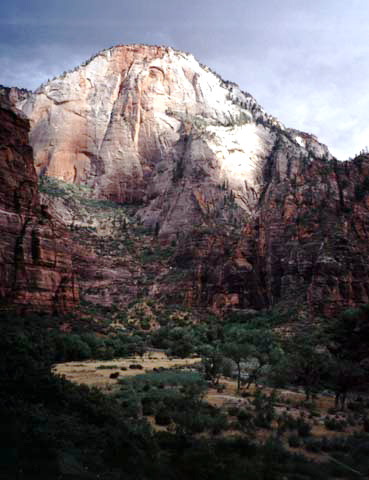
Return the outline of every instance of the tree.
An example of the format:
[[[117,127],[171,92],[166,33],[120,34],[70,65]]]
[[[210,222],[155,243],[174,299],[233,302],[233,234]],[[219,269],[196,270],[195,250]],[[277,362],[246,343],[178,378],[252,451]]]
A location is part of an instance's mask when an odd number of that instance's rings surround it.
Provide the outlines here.
[[[258,380],[265,369],[265,367],[278,357],[278,347],[275,335],[264,327],[250,323],[237,324],[228,330],[225,338],[224,351],[225,356],[231,358],[236,364],[238,372],[237,379],[237,391],[240,391],[241,375],[241,362],[248,362],[248,380],[247,389],[254,382]]]
[[[357,388],[361,388],[368,383],[368,370],[361,367],[356,363],[346,359],[339,358],[332,356],[329,363],[329,368],[327,378],[327,386],[331,388],[335,393],[335,408],[338,409],[344,410],[348,394]]]
[[[252,383],[256,383],[265,370],[265,368],[269,365],[277,363],[282,353],[280,348],[277,342],[275,334],[272,332],[263,328],[255,328],[247,331],[246,335],[244,336],[244,340],[248,343],[250,350],[250,356],[253,361],[249,368],[249,375],[247,387],[248,389]]]
[[[327,348],[330,354],[330,360],[329,373],[327,376],[327,384],[334,390],[336,398],[336,408],[344,409],[348,394],[356,389],[361,390],[368,389],[369,383],[369,305],[365,305],[358,308],[351,308],[346,310],[336,319],[329,323],[325,330],[327,338]]]
[[[202,345],[199,349],[199,353],[202,359],[202,363],[204,368],[205,379],[216,385],[218,384],[221,373],[222,366],[223,360],[223,355],[220,347],[220,343],[218,341],[212,345]]]
[[[277,369],[278,370],[280,383],[290,383],[303,386],[306,398],[306,400],[310,400],[313,394],[317,392],[323,385],[323,376],[327,373],[328,361],[328,353],[318,345],[318,335],[310,332],[298,333],[285,341],[285,355],[282,359]]]
[[[241,343],[236,341],[231,341],[233,342],[225,343],[223,348],[223,352],[226,357],[234,361],[237,367],[237,392],[241,391],[240,390],[241,380],[241,362],[249,357],[251,350],[249,346],[245,343]]]

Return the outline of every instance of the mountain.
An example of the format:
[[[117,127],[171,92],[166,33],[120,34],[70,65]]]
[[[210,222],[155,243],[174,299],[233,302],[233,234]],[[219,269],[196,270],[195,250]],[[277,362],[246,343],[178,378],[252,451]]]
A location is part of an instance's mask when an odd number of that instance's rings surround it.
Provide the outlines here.
[[[28,117],[31,125],[30,140],[34,153],[36,170],[43,180],[42,201],[53,215],[69,225],[74,241],[73,260],[83,301],[103,307],[124,308],[139,300],[147,308],[147,299],[166,305],[171,304],[222,312],[228,309],[260,309],[278,305],[295,306],[310,314],[334,315],[341,308],[368,302],[369,288],[368,256],[369,158],[364,154],[349,162],[338,162],[313,135],[286,128],[276,119],[265,112],[251,95],[242,91],[233,83],[225,81],[190,55],[165,47],[132,45],[115,47],[101,52],[81,66],[47,83],[33,93],[26,92],[13,101]]]
[[[78,304],[78,290],[74,280],[72,264],[70,237],[66,227],[51,216],[45,205],[40,204],[36,174],[33,162],[32,149],[28,144],[29,122],[21,112],[14,109],[14,101],[19,98],[17,91],[0,87],[0,227],[1,231],[0,244],[1,248],[0,267],[0,309],[14,308],[21,312],[26,311],[57,313],[65,313]]]

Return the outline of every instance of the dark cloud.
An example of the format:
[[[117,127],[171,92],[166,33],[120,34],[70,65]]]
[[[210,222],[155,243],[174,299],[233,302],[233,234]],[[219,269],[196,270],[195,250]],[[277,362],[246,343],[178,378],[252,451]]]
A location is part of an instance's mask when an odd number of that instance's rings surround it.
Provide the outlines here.
[[[369,72],[369,32],[368,26],[369,6],[367,0],[324,0],[317,2],[302,0],[231,0],[227,2],[216,0],[108,0],[13,0],[2,4],[3,10],[0,20],[0,83],[34,89],[42,82],[79,64],[101,49],[117,44],[136,43],[165,44],[192,53],[201,61],[220,73],[223,77],[237,82],[243,89],[252,93],[268,112],[278,117],[287,125],[317,134],[339,158],[344,158],[357,152],[369,144],[369,127],[367,119],[369,108],[369,96],[366,85]]]

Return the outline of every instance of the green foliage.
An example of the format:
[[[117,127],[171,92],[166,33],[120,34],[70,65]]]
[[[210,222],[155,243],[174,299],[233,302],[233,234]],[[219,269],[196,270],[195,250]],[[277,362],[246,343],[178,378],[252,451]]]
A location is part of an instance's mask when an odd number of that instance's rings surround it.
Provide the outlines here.
[[[170,387],[183,387],[185,388],[194,387],[198,388],[200,393],[205,387],[205,385],[202,376],[196,372],[179,371],[167,370],[168,371],[154,372],[150,372],[137,376],[124,379],[121,382],[122,385],[128,385],[138,391],[143,390],[145,386],[156,387],[162,385]]]
[[[307,451],[315,453],[319,453],[321,450],[321,443],[319,439],[309,437],[304,440],[304,445]]]
[[[158,425],[162,426],[166,426],[170,424],[171,422],[171,418],[170,416],[165,409],[164,407],[163,409],[159,410],[155,415],[155,420],[157,424]]]
[[[55,361],[60,362],[90,359],[98,359],[109,360],[118,357],[122,357],[135,354],[143,354],[145,350],[143,338],[136,335],[125,334],[121,333],[116,335],[102,337],[92,333],[73,334],[69,333],[61,333],[55,331],[50,334],[50,341],[54,343]]]
[[[55,197],[72,198],[77,199],[82,205],[94,210],[121,209],[122,205],[112,201],[108,200],[93,198],[92,196],[93,190],[89,187],[85,185],[79,185],[65,182],[59,179],[47,176],[39,176],[39,191]]]
[[[201,355],[205,378],[207,380],[214,384],[217,384],[221,375],[222,371],[223,359],[223,355],[219,343],[216,343],[212,345],[202,345],[199,349],[199,354]]]
[[[309,400],[313,394],[320,390],[324,384],[324,378],[328,371],[329,358],[326,351],[319,350],[318,343],[320,339],[318,334],[305,331],[306,332],[297,333],[284,341],[284,354],[280,356],[276,366],[273,372],[271,372],[270,377],[273,383],[278,386],[283,386],[288,384],[303,385],[307,400]]]
[[[177,432],[183,435],[190,435],[207,431],[216,434],[228,427],[226,416],[213,407],[201,402],[201,397],[207,385],[199,373],[194,372],[168,371],[149,373],[135,377],[121,380],[122,390],[121,397],[125,405],[130,402],[135,402],[142,405],[142,413],[154,415],[157,424],[163,426],[174,425]],[[128,412],[134,417],[139,409]]]
[[[369,306],[365,305],[361,307],[344,311],[339,317],[328,324],[325,330],[327,338],[327,347],[330,353],[329,369],[326,378],[327,385],[335,391],[336,397],[336,408],[340,407],[344,408],[348,393],[354,390],[368,391],[369,385],[369,366],[368,362],[369,340]]]
[[[299,436],[295,434],[293,434],[288,437],[288,443],[290,447],[297,448],[301,446],[301,440]]]
[[[306,437],[310,435],[311,429],[311,425],[306,421],[302,418],[300,416],[297,420],[297,431],[299,436],[302,437]]]
[[[340,432],[344,431],[347,426],[347,422],[334,418],[330,417],[326,417],[324,423],[325,427],[330,430],[335,431],[340,431]]]
[[[151,345],[155,348],[165,349],[170,355],[174,356],[185,357],[195,353],[200,354],[203,347],[210,345],[219,340],[219,336],[222,329],[219,322],[213,318],[205,319],[201,323],[193,324],[189,315],[185,316],[182,314],[185,312],[179,312],[181,315],[174,314],[169,311],[159,314],[159,320],[161,324],[161,328],[151,333],[150,337]],[[189,317],[190,321],[185,319]]]
[[[109,369],[117,369],[120,367],[117,365],[100,365],[95,368],[97,369],[102,369],[100,370]]]
[[[170,246],[165,248],[161,248],[160,246],[155,247],[157,248],[150,247],[144,248],[142,252],[141,253],[141,262],[144,264],[161,261],[165,261],[172,257],[174,251],[173,247]]]
[[[90,472],[95,478],[104,474],[111,478],[118,478],[118,475],[144,475],[148,464],[146,454],[155,450],[145,423],[127,425],[119,406],[113,399],[105,396],[95,389],[74,385],[51,374],[50,369],[55,357],[55,343],[48,330],[48,325],[52,324],[52,320],[33,317],[23,319],[13,318],[1,318],[0,327],[0,422],[2,427],[1,446],[0,450],[1,474],[6,478],[32,479],[69,478],[73,470],[73,478],[80,479],[86,478],[86,472]]]
[[[54,179],[51,177],[44,176],[40,176],[39,179],[39,191],[55,197],[62,197],[65,195],[65,191],[56,179]]]
[[[81,359],[88,355],[98,358],[112,358],[113,354],[128,352],[141,348],[148,339],[145,334],[122,333],[108,337],[98,337],[90,333],[67,334],[50,327],[57,319],[30,317],[25,319],[5,318],[0,322],[0,420],[3,432],[0,451],[0,462],[4,478],[34,479],[59,478],[154,479],[164,478],[184,480],[188,478],[217,479],[252,479],[256,480],[358,478],[358,471],[364,478],[369,475],[369,436],[365,433],[346,437],[319,440],[310,435],[311,424],[303,416],[295,418],[287,414],[276,416],[275,409],[276,397],[257,390],[252,403],[229,411],[237,428],[251,437],[257,428],[270,428],[274,420],[278,422],[278,436],[289,430],[288,442],[291,446],[304,444],[307,451],[329,453],[331,460],[317,465],[311,460],[307,461],[300,455],[291,455],[271,432],[271,439],[260,445],[244,438],[220,438],[214,437],[229,427],[225,413],[201,401],[207,384],[200,373],[188,371],[161,371],[136,376],[120,382],[120,391],[108,397],[94,389],[74,385],[51,374],[50,367],[58,358]],[[296,336],[290,342],[281,342],[267,325],[269,320],[258,316],[235,322],[227,320],[223,323],[210,319],[202,324],[177,327],[169,320],[167,325],[152,334],[152,339],[168,348],[175,348],[175,342],[182,343],[183,354],[187,347],[202,354],[211,378],[222,372],[224,351],[233,343],[246,350],[247,361],[243,367],[250,373],[263,364],[261,378],[266,378],[275,367],[289,358],[296,362],[295,373],[303,363],[299,357],[307,356],[314,363],[316,354],[339,360],[352,369],[358,366],[365,371],[367,310],[363,308],[345,313],[334,328],[331,324],[319,341],[329,347],[328,351],[316,346],[318,342],[307,335],[305,344]],[[159,424],[168,427],[168,432],[154,433],[142,417],[151,414]],[[313,391],[334,381],[325,371]],[[360,416],[356,423],[365,427],[365,421]],[[300,377],[296,375],[292,380],[297,383]]]
[[[225,356],[232,359],[237,364],[237,379],[238,391],[240,390],[241,372],[241,362],[248,362],[248,386],[257,381],[262,376],[266,374],[270,365],[277,362],[281,353],[277,338],[275,335],[267,326],[275,321],[268,317],[255,317],[248,319],[241,323],[226,323],[224,329],[224,342],[223,351]]]

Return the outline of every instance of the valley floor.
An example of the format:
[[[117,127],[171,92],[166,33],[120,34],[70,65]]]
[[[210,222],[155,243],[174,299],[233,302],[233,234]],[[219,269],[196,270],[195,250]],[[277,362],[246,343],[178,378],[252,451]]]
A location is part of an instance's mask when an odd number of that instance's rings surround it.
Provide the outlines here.
[[[316,395],[313,402],[306,402],[304,394],[297,390],[261,388],[253,383],[247,390],[244,386],[238,394],[236,381],[222,377],[218,385],[207,388],[204,394],[203,401],[227,415],[228,427],[220,435],[225,437],[238,436],[252,436],[262,443],[271,437],[277,436],[291,453],[301,454],[319,463],[333,459],[321,446],[330,442],[339,442],[349,435],[363,432],[362,420],[368,413],[367,409],[358,414],[350,410],[337,412],[334,408],[334,396],[327,394]],[[61,363],[54,366],[54,373],[64,376],[72,382],[98,388],[107,393],[117,391],[121,379],[153,372],[173,371],[188,371],[201,362],[200,357],[170,358],[162,351],[146,353],[142,356],[135,356],[110,360],[95,360]],[[270,398],[274,411],[273,419],[269,425],[261,426],[252,433],[247,426],[247,422],[238,421],[243,412],[252,412],[253,418],[257,416],[256,402],[261,391],[265,398]],[[153,415],[145,415],[152,428],[156,431],[171,431],[172,426],[157,424]],[[295,427],[288,428],[288,422],[295,423],[298,434],[291,434]],[[209,432],[199,433],[200,437],[213,435]]]

